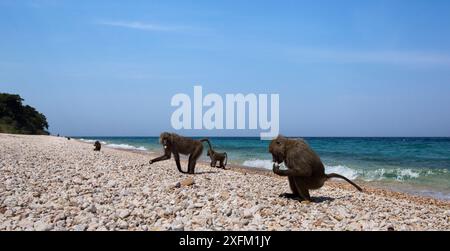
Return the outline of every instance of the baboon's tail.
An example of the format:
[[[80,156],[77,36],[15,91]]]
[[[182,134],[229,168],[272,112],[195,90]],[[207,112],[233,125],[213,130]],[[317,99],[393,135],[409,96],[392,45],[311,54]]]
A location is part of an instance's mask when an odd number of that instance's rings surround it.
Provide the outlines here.
[[[334,173],[329,173],[331,174],[326,174],[327,178],[339,178],[343,179],[352,185],[360,191],[362,191],[362,188],[357,185],[353,182],[347,178],[341,175]]]
[[[212,150],[213,150],[212,146],[208,138],[204,138],[199,140],[202,142],[207,142],[209,146],[209,149]]]
[[[226,152],[224,152],[225,157],[224,170],[226,166],[227,165],[228,157]]]

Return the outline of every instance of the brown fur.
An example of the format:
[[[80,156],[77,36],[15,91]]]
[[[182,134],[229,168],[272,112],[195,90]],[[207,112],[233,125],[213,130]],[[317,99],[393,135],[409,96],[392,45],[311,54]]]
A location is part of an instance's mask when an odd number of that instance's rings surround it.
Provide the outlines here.
[[[209,141],[210,140],[204,140],[208,142],[209,148],[207,152],[207,156],[209,156],[211,160],[210,166],[212,167],[216,167],[220,168],[225,169],[227,164],[228,159],[227,154],[226,152],[220,153],[215,151],[212,147]],[[219,162],[219,166],[217,166],[217,162]]]
[[[271,142],[269,147],[269,151],[272,155],[274,164],[273,167],[273,172],[281,176],[287,176],[294,197],[300,197],[305,200],[311,201],[309,190],[312,189],[320,189],[329,178],[340,178],[345,180],[354,186],[360,191],[363,190],[357,185],[343,176],[333,173],[329,174],[325,174],[325,168],[318,155],[309,147],[305,141],[289,139],[283,136],[279,136]],[[279,165],[284,162],[288,170],[280,170]]]
[[[94,144],[94,148],[95,146],[94,151],[100,151],[101,149],[101,143],[98,141],[97,140]]]
[[[160,136],[160,144],[162,144],[164,148],[164,154],[160,157],[150,160],[150,164],[160,161],[170,159],[172,154],[174,155],[175,162],[179,171],[185,173],[194,174],[195,165],[198,159],[201,155],[203,151],[202,141],[205,141],[206,139],[199,140],[195,140],[190,138],[184,137],[174,133],[163,132]],[[179,154],[189,155],[188,170],[186,173],[181,168],[180,162],[180,158]]]

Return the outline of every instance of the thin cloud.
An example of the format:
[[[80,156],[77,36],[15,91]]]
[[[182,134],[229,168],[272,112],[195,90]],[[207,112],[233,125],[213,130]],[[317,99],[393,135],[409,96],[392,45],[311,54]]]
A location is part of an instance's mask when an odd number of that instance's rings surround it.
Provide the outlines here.
[[[184,26],[173,26],[156,24],[140,22],[141,21],[100,21],[96,24],[107,26],[110,26],[123,28],[141,30],[145,31],[166,32],[180,32],[194,30],[190,27]]]
[[[419,52],[415,51],[369,51],[347,50],[335,50],[311,48],[302,48],[300,49],[294,49],[290,51],[298,59],[302,61],[315,62],[351,63],[370,63],[393,64],[404,64],[427,65],[443,65],[450,66],[450,55],[442,53]]]

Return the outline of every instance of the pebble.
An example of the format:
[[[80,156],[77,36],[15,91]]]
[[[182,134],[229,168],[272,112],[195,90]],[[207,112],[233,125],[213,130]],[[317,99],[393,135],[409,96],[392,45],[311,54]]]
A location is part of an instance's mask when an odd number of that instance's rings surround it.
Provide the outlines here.
[[[86,208],[86,211],[93,213],[96,213],[97,211],[97,209],[95,205],[92,204],[90,205]]]
[[[205,205],[201,203],[196,203],[192,206],[194,206],[194,208],[201,208]]]
[[[85,224],[81,224],[74,226],[73,230],[74,229],[76,231],[84,231],[89,227]]]
[[[119,228],[123,229],[127,229],[129,225],[128,224],[127,222],[123,220],[119,220],[118,223]]]
[[[243,215],[244,219],[252,218],[253,216],[253,211],[248,209],[245,209]]]
[[[189,186],[193,185],[195,183],[193,178],[189,177],[185,179],[184,179],[181,181],[176,183],[175,186],[177,188]]]
[[[130,214],[131,213],[130,210],[126,209],[120,209],[118,210],[117,211],[117,216],[122,219],[127,218]]]
[[[37,231],[48,231],[52,230],[53,226],[50,224],[43,222],[39,221],[34,223],[34,229]]]

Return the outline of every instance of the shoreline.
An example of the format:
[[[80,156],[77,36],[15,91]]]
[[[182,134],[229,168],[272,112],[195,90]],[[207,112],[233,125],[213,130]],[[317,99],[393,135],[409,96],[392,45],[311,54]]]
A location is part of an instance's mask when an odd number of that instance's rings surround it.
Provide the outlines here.
[[[410,190],[403,188],[407,186],[404,184],[398,184],[389,186],[384,183],[377,181],[366,181],[358,178],[353,181],[358,184],[375,189],[396,193],[403,194],[414,197],[417,197],[417,199],[429,199],[438,201],[442,201],[450,204],[450,199],[434,197],[431,195],[425,195],[420,193],[415,190],[410,189]],[[264,168],[258,167],[252,167],[236,164],[228,163],[227,170],[233,171],[245,174],[247,173],[252,174],[258,174],[267,176],[272,177],[284,179],[284,178],[276,175],[270,170]],[[102,147],[106,147],[110,149],[135,153],[137,154],[146,155],[150,158],[158,157],[158,154],[149,150],[141,150],[110,147],[107,145],[103,144]],[[326,184],[335,183],[343,185],[348,183],[339,180],[333,179],[326,182]],[[187,159],[183,154],[180,157],[182,164],[183,162],[182,168],[184,168],[187,163],[186,161]],[[197,164],[198,163],[209,167],[210,162],[203,160],[198,160]],[[76,138],[72,138],[72,140],[76,140],[78,142],[90,145],[92,144],[81,140]],[[349,185],[350,190],[353,188]]]
[[[279,197],[283,193],[289,192],[289,185],[285,178],[276,176],[270,172],[246,168],[234,168],[230,170],[212,169],[206,162],[198,162],[195,175],[180,174],[172,161],[164,161],[148,165],[149,158],[155,155],[148,153],[103,147],[101,152],[94,152],[91,144],[59,137],[0,134],[0,230],[144,230],[218,230],[222,231],[253,230],[375,230],[384,231],[391,227],[397,230],[450,230],[450,202],[381,189],[361,183],[365,192],[358,192],[351,185],[338,181],[328,181],[322,189],[311,191],[312,203]],[[183,171],[187,163],[182,159]]]

